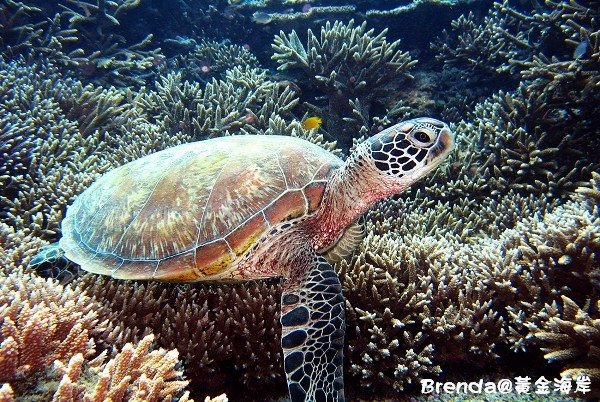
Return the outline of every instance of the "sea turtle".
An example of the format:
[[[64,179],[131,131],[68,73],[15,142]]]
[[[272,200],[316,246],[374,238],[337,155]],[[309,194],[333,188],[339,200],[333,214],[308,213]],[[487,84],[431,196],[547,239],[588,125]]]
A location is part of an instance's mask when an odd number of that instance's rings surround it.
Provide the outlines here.
[[[359,145],[345,162],[331,153],[302,139],[286,136],[230,136],[184,144],[149,155],[106,173],[81,194],[68,209],[62,224],[62,237],[59,244],[65,256],[86,271],[122,279],[182,282],[201,281],[232,281],[274,277],[284,277],[281,303],[282,346],[289,391],[292,401],[344,401],[342,358],[345,328],[344,300],[340,282],[330,262],[350,254],[362,237],[356,222],[374,202],[403,190],[435,168],[453,148],[453,136],[447,125],[432,118],[418,118],[400,123],[382,131]]]

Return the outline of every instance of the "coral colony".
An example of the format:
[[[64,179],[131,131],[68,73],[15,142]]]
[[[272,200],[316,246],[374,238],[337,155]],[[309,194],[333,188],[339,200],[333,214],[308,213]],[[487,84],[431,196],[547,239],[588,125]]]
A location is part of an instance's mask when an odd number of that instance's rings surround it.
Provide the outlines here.
[[[495,1],[391,1],[375,9],[369,1],[214,0],[203,8],[190,1],[92,0],[24,1],[0,0],[0,400],[112,401],[279,400],[287,394],[280,343],[281,327],[279,321],[281,281],[277,279],[222,285],[123,281],[87,274],[62,259],[33,259],[59,239],[66,207],[103,173],[149,154],[184,143],[229,135],[287,135],[303,138],[341,156],[349,153],[360,141],[401,120],[430,114],[449,122],[456,139],[455,149],[436,172],[395,198],[381,201],[365,214],[364,238],[352,255],[336,264],[346,300],[345,392],[347,400],[387,400],[440,398],[440,394],[474,394],[478,387],[510,377],[523,393],[546,390],[555,397],[600,397],[600,127],[600,1]],[[305,128],[302,123],[313,116],[322,119],[317,127]]]

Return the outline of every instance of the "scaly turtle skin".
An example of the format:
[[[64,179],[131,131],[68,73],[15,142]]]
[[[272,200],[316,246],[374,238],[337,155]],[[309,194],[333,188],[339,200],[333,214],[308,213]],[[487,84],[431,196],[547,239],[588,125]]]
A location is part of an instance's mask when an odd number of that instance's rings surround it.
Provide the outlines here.
[[[453,137],[447,125],[431,118],[419,118],[395,125],[366,140],[345,162],[327,151],[299,138],[276,136],[233,136],[180,145],[142,158],[108,172],[77,198],[62,223],[63,236],[59,243],[67,258],[87,271],[123,279],[141,279],[167,281],[229,281],[284,276],[281,320],[285,370],[292,401],[344,401],[342,362],[344,335],[344,301],[339,280],[330,263],[351,253],[363,234],[355,221],[377,200],[400,192],[435,168],[453,148]]]

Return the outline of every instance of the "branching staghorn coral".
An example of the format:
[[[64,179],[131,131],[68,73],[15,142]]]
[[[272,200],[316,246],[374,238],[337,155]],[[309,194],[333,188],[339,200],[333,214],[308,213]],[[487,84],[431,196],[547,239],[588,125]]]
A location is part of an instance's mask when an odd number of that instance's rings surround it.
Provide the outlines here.
[[[15,230],[15,228],[0,221],[0,276],[5,276],[17,269],[22,269],[29,264],[30,259],[38,253],[41,248],[47,244],[47,242],[33,235],[25,233],[25,230]],[[39,228],[43,223],[38,221],[36,223]],[[39,221],[43,219],[41,216],[38,216]]]
[[[494,76],[518,73],[536,93],[544,92],[543,98],[537,100],[540,104],[544,102],[552,106],[559,104],[566,110],[562,113],[557,110],[545,117],[561,120],[575,121],[582,117],[578,111],[579,107],[585,109],[585,100],[597,99],[598,66],[600,55],[600,28],[597,21],[598,1],[584,2],[572,1],[568,2],[546,1],[545,6],[536,8],[531,12],[520,12],[505,0],[494,4],[494,8],[481,24],[476,23],[473,13],[466,17],[462,16],[452,23],[453,34],[446,33],[431,46],[439,53],[437,58],[447,64],[460,66],[465,77],[475,80],[484,77]],[[581,43],[583,54],[576,54],[575,50]]]
[[[266,71],[248,67],[235,67],[226,71],[224,80],[213,79],[203,87],[200,83],[183,81],[181,74],[171,73],[159,82],[155,91],[140,94],[134,101],[147,119],[162,126],[165,131],[173,133],[181,132],[190,138],[196,140],[237,133],[245,126],[251,126],[258,130],[268,129],[270,119],[279,116],[283,118],[293,118],[291,111],[298,102],[294,90],[288,87],[282,88],[274,82],[267,79]]]
[[[152,76],[163,60],[160,49],[150,49],[152,34],[138,39],[138,43],[131,43],[136,33],[128,29],[127,24],[121,24],[128,11],[136,8],[141,0],[121,0],[115,1],[97,0],[93,3],[76,0],[62,0],[54,4],[37,0],[26,3],[9,0],[1,0],[0,5],[0,52],[9,59],[21,54],[43,55],[58,63],[72,67],[84,78],[121,86],[140,85]]]
[[[0,101],[3,112],[0,118],[0,151],[4,156],[0,170],[0,179],[3,185],[1,214],[3,220],[16,228],[28,228],[30,234],[47,238],[57,233],[59,223],[62,218],[63,208],[100,173],[109,167],[100,156],[103,150],[97,139],[115,127],[115,116],[123,111],[121,104],[124,96],[113,90],[99,90],[72,80],[63,80],[55,68],[42,62],[26,66],[24,60],[8,64],[2,63],[2,85],[0,89]]]
[[[577,197],[547,214],[541,219],[531,218],[516,226],[519,235],[507,233],[507,237],[513,236],[513,241],[518,251],[519,269],[513,271],[511,280],[519,291],[514,299],[506,300],[509,315],[507,337],[514,349],[529,349],[533,346],[541,348],[547,360],[562,363],[562,376],[575,377],[588,374],[593,383],[599,379],[600,368],[597,357],[600,339],[597,335],[599,318],[598,303],[600,298],[600,212],[597,201],[593,196],[600,188],[600,174],[595,172],[591,187],[584,187],[577,189],[584,197]]]
[[[414,0],[407,3],[405,2],[400,2],[403,3],[395,7],[391,4],[392,8],[380,9],[368,9],[364,14],[369,18],[394,17],[400,16],[404,17],[411,12],[413,12],[424,6],[430,5],[439,6],[455,6],[461,3],[469,3],[474,1],[472,0]],[[383,3],[387,5],[389,3]]]
[[[253,68],[259,67],[259,63],[256,57],[247,49],[242,46],[229,43],[229,41],[217,42],[203,39],[196,47],[187,54],[180,57],[175,64],[183,74],[183,78],[189,81],[207,81],[216,75],[220,78],[225,78],[225,72],[237,66],[243,66]]]
[[[596,300],[596,305],[592,305],[589,300],[583,308],[566,296],[562,296],[562,305],[555,301],[551,305],[546,304],[542,310],[535,315],[539,326],[532,326],[531,331],[536,343],[543,345],[542,349],[545,353],[544,357],[550,361],[565,362],[566,365],[561,373],[562,376],[575,379],[580,376],[588,376],[593,384],[597,384],[600,379],[600,334],[600,300]]]
[[[83,187],[90,183],[93,176],[86,178],[80,171],[59,166],[77,157],[84,164],[88,162],[89,152],[93,152],[93,138],[83,138],[77,129],[77,123],[66,118],[57,101],[52,97],[52,93],[57,93],[61,89],[53,87],[52,69],[43,65],[39,65],[21,70],[22,63],[2,64],[2,87],[0,91],[3,112],[0,118],[2,154],[7,155],[2,160],[2,219],[17,228],[29,227],[32,233],[38,236],[56,231],[61,218],[61,205],[66,205],[71,197],[77,193],[77,187],[61,180],[70,175]],[[38,214],[44,214],[43,226],[39,227],[34,223]]]
[[[98,327],[97,315],[90,299],[68,288],[64,288],[54,281],[41,278],[15,270],[11,273],[0,276],[0,343],[0,381],[10,383],[12,388],[20,393],[27,392],[30,385],[56,360],[65,361],[79,353],[84,357],[90,357],[95,351],[91,335]]]
[[[538,102],[540,95],[523,83],[517,90],[510,92],[501,91],[475,106],[469,117],[459,122],[456,128],[458,142],[455,151],[448,157],[448,162],[423,183],[433,184],[411,187],[411,192],[421,188],[429,198],[447,200],[470,199],[476,209],[482,203],[497,202],[505,195],[517,193],[527,197],[531,194],[541,194],[550,202],[573,191],[587,180],[591,172],[598,169],[600,161],[594,151],[597,138],[593,131],[583,129],[591,120],[585,119],[568,127],[552,126],[545,118],[548,109],[555,106]],[[587,108],[596,107],[592,102]]]
[[[0,298],[0,381],[9,383],[11,388],[19,395],[30,392],[47,368],[56,360],[66,361],[77,354],[87,358],[91,356],[95,350],[91,335],[98,325],[97,316],[90,299],[68,288],[64,288],[52,280],[39,278],[30,274],[24,274],[17,269],[0,276],[1,289]]]
[[[288,34],[281,32],[276,35],[272,46],[275,52],[272,58],[280,64],[278,70],[300,69],[307,77],[311,85],[327,98],[328,104],[324,110],[326,130],[339,141],[342,148],[349,148],[353,137],[360,129],[353,119],[346,121],[345,119],[353,117],[353,111],[350,101],[361,103],[363,116],[368,120],[370,107],[373,99],[391,90],[391,84],[411,77],[408,73],[415,63],[406,52],[399,50],[400,41],[388,43],[385,37],[387,29],[374,36],[374,29],[368,30],[365,23],[355,27],[352,19],[347,25],[337,20],[332,26],[328,21],[321,29],[320,38],[308,29],[306,48],[302,43],[295,30]]]
[[[575,1],[569,3],[548,1],[549,10],[543,13],[539,19],[545,25],[559,25],[560,39],[569,50],[567,55],[540,54],[533,57],[530,61],[520,62],[524,69],[520,74],[527,85],[527,91],[530,96],[537,96],[536,103],[540,105],[546,105],[541,125],[548,129],[562,130],[572,133],[577,145],[588,142],[584,135],[588,135],[593,139],[591,143],[594,148],[600,144],[598,137],[600,130],[592,122],[600,111],[600,31],[598,20],[598,9],[600,3],[596,1],[588,2],[586,6]],[[575,55],[578,44],[583,44],[585,50],[582,55]]]
[[[31,22],[32,16],[38,16],[43,12],[40,8],[20,2],[12,0],[0,0],[0,54],[11,56],[24,52],[27,48],[33,45],[43,34],[42,26],[47,25],[43,20],[36,23]]]
[[[4,383],[0,394],[4,400],[10,401],[17,397],[33,401],[62,400],[117,401],[138,400],[153,401],[169,401],[189,384],[181,378],[182,372],[176,369],[179,363],[177,350],[149,350],[154,338],[150,333],[134,345],[128,343],[117,349],[108,344],[101,354],[96,353],[96,339],[106,332],[107,322],[100,322],[98,312],[102,308],[91,298],[69,286],[64,287],[54,280],[41,278],[34,274],[24,273],[21,268],[4,266],[4,261],[0,261],[0,361],[0,382]],[[190,400],[187,392],[181,396],[181,402]],[[107,360],[109,349],[114,356]]]
[[[367,244],[352,261],[341,266],[349,281],[345,286],[349,305],[349,343],[356,351],[350,373],[360,379],[361,386],[371,390],[402,389],[419,377],[433,375],[454,359],[492,363],[503,345],[533,353],[540,347],[548,353],[547,358],[569,355],[568,374],[587,372],[595,377],[597,368],[591,364],[597,346],[591,333],[572,334],[577,323],[560,326],[545,310],[545,304],[562,306],[561,294],[571,298],[590,314],[596,314],[593,308],[598,297],[598,210],[579,200],[570,201],[563,207],[561,198],[575,190],[598,202],[598,177],[592,187],[579,187],[598,165],[595,129],[588,129],[593,119],[589,113],[597,103],[579,103],[581,121],[570,124],[559,121],[554,126],[547,121],[550,109],[559,107],[539,100],[551,92],[547,86],[524,83],[514,92],[500,92],[477,106],[471,115],[456,126],[457,148],[445,164],[421,185],[413,186],[406,194],[407,201],[383,202],[369,215]],[[592,81],[583,75],[570,83],[571,90]],[[416,353],[411,366],[403,360],[402,352],[408,349]],[[480,317],[476,334],[469,331],[477,325],[469,319]],[[446,262],[435,263],[439,249]],[[465,344],[476,346],[468,351],[460,343],[466,339]],[[411,339],[420,339],[419,348],[414,348]],[[424,311],[418,300],[426,306],[439,306]],[[542,71],[535,83],[544,83]],[[405,307],[407,300],[416,304]],[[570,345],[580,345],[575,352]]]
[[[478,152],[476,156],[480,160],[476,168],[477,174],[486,179],[488,184],[480,188],[480,191],[506,192],[511,189],[525,193],[539,193],[549,195],[560,195],[573,190],[583,182],[600,161],[582,154],[577,145],[587,141],[593,145],[593,134],[570,126],[568,131],[556,130],[545,123],[544,116],[549,105],[537,102],[536,94],[531,94],[523,83],[517,91],[510,93],[500,92],[481,104],[477,105],[474,112],[475,118],[470,122],[462,121],[456,130],[468,134],[472,143],[479,143],[484,152]]]
[[[485,258],[472,247],[463,243],[469,240],[467,228],[462,236],[455,232],[456,226],[450,224],[454,219],[448,205],[417,196],[416,200],[382,202],[368,217],[367,237],[352,260],[338,265],[346,278],[344,290],[348,303],[348,342],[351,353],[351,375],[358,379],[362,387],[378,394],[384,394],[405,389],[422,378],[428,378],[441,372],[443,365],[475,360],[482,364],[494,360],[495,355],[492,349],[502,330],[503,319],[497,315],[489,298],[489,291],[477,285],[491,276],[490,272],[476,267]],[[494,261],[484,261],[486,266]]]
[[[341,5],[339,6],[311,6],[307,11],[293,12],[272,12],[268,13],[269,23],[275,23],[284,24],[299,21],[306,23],[311,23],[316,18],[341,18],[356,12],[356,5]]]
[[[70,48],[68,54],[68,64],[75,64],[82,75],[92,77],[99,75],[101,81],[123,86],[144,84],[146,79],[153,76],[152,69],[161,62],[162,56],[159,49],[149,49],[153,36],[149,34],[137,43],[131,43],[132,32],[127,32],[127,28],[121,28],[121,21],[128,12],[137,8],[142,0],[121,0],[115,1],[97,0],[93,3],[77,0],[66,0],[61,17],[68,20],[68,28],[75,32],[73,36],[75,49]]]
[[[54,369],[62,377],[53,398],[58,401],[65,400],[83,400],[92,402],[113,401],[146,401],[150,402],[171,401],[187,386],[188,381],[181,380],[182,372],[175,368],[179,363],[177,349],[168,351],[164,349],[151,350],[151,345],[154,339],[153,335],[147,335],[135,345],[128,343],[113,358],[106,361],[106,353],[103,353],[94,359],[86,363],[83,356],[79,354],[74,355],[67,364],[60,361],[54,362]],[[194,402],[189,397],[189,390],[177,399],[183,402]]]
[[[508,194],[501,198],[502,203],[515,209],[512,224],[504,223],[505,229],[489,229],[496,221],[507,218],[507,207],[492,206],[482,213],[483,205],[469,214],[458,205],[453,208],[438,200],[424,198],[418,193],[407,200],[385,201],[368,215],[367,236],[353,260],[337,265],[346,278],[344,289],[348,306],[348,322],[347,339],[351,356],[350,375],[358,379],[361,386],[379,395],[402,389],[421,378],[428,378],[459,362],[485,365],[507,357],[502,345],[533,353],[541,346],[549,360],[567,359],[566,375],[586,373],[595,378],[598,367],[594,358],[598,345],[592,328],[598,311],[594,309],[599,296],[600,258],[600,217],[597,205],[592,206],[587,200],[575,199],[559,206],[545,206],[535,199],[523,200],[529,209],[520,210],[518,194]],[[556,305],[562,306],[561,298],[569,297],[578,302],[591,318],[582,313],[559,316],[573,323],[559,321]],[[596,186],[582,188],[579,192],[597,194]],[[406,352],[414,353],[407,359]]]
[[[204,391],[244,395],[248,389],[261,389],[261,395],[270,394],[263,388],[269,384],[275,393],[285,393],[284,382],[281,369],[282,361],[279,343],[280,329],[278,322],[280,289],[277,280],[251,282],[246,284],[213,286],[200,284],[174,285],[155,283],[135,283],[101,278],[91,275],[87,275],[77,281],[80,290],[92,296],[96,305],[103,306],[98,310],[100,318],[110,323],[100,338],[102,343],[109,345],[121,345],[125,342],[136,341],[148,333],[155,332],[157,344],[167,348],[177,348],[185,363],[186,375],[198,387]],[[125,316],[130,319],[121,320]],[[239,384],[243,389],[234,385]]]
[[[525,58],[533,52],[535,46],[539,46],[541,41],[541,32],[534,32],[529,19],[523,22],[508,13],[504,14],[496,8],[480,22],[476,21],[475,13],[471,12],[467,15],[462,15],[451,23],[452,33],[444,30],[441,37],[431,44],[431,48],[436,51],[436,59],[448,65],[458,67],[457,70],[461,76],[467,79],[476,81],[483,80],[510,80],[516,66],[510,64],[510,60]],[[495,4],[499,9],[499,3]]]

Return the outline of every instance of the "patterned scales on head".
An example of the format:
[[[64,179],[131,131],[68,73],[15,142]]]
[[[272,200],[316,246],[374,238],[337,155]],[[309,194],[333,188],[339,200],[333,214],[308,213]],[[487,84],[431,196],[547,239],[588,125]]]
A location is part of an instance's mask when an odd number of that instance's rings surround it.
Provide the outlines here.
[[[233,263],[271,227],[281,222],[314,212],[321,201],[326,183],[333,170],[343,163],[341,159],[317,146],[293,137],[270,136],[225,137],[182,145],[159,152],[125,165],[110,172],[81,195],[69,210],[63,225],[63,237],[59,243],[69,259],[76,261],[87,271],[124,279],[150,279],[172,281],[251,279],[281,275],[276,271],[269,272],[267,267],[256,273],[236,270]]]

